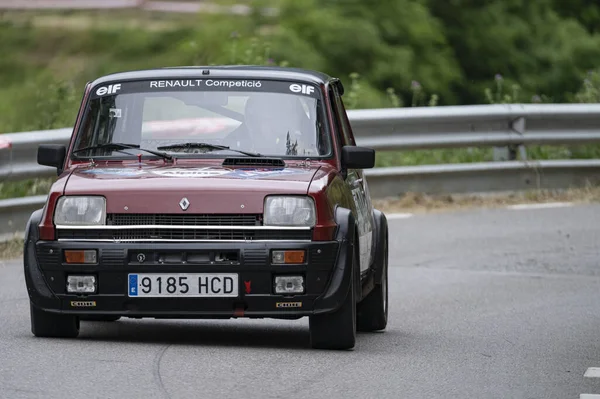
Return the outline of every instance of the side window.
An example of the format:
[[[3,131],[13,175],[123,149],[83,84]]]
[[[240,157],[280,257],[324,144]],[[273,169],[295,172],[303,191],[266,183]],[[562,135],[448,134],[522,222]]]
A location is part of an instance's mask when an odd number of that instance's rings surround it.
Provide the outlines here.
[[[108,96],[100,100],[93,102],[89,107],[87,111],[87,116],[76,141],[75,148],[81,148],[111,142],[114,133],[116,121],[114,117],[109,120],[110,111],[115,108],[114,96]]]
[[[340,120],[336,100],[337,93],[335,93],[331,85],[328,90],[329,97],[331,109],[334,115],[334,120],[335,126],[334,126],[337,145],[339,150],[341,150],[341,148],[345,143],[343,132],[343,128],[341,124],[340,125]]]
[[[356,145],[352,134],[352,130],[347,117],[343,103],[343,101],[337,90],[334,87],[334,97],[333,95],[335,105],[336,113],[338,117],[341,122],[341,131],[343,139],[343,145],[347,145],[354,146]]]

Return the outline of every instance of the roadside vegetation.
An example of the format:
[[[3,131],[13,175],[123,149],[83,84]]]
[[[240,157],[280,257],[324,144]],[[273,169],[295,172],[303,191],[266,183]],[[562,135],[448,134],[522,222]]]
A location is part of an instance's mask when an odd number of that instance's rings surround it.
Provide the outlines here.
[[[229,15],[206,13],[196,15],[125,11],[79,12],[0,12],[0,132],[14,132],[72,126],[85,82],[104,74],[126,70],[179,65],[252,64],[302,67],[319,70],[342,78],[347,89],[346,104],[349,109],[502,103],[600,102],[600,3],[592,0],[575,0],[567,3],[561,0],[508,0],[493,2],[475,2],[468,0],[381,0],[373,3],[356,0],[249,0],[242,3],[254,6],[251,15]],[[385,166],[492,161],[492,148],[454,149],[377,153],[377,166]],[[582,158],[600,158],[600,146],[528,147],[527,154],[530,159]],[[50,180],[0,184],[0,198],[44,192]],[[226,6],[242,2],[233,0],[210,1]],[[267,7],[277,7],[275,15],[260,12]]]
[[[16,182],[0,182],[0,200],[9,198],[13,198],[27,196],[43,195],[47,194],[52,184],[57,179],[53,178],[42,178],[40,179],[32,179]]]
[[[0,260],[15,259],[22,256],[23,251],[24,241],[22,237],[15,237],[7,241],[0,242]]]
[[[432,195],[421,193],[407,193],[397,198],[373,199],[373,206],[387,213],[425,213],[459,211],[464,209],[483,208],[491,209],[504,207],[512,205],[550,203],[574,203],[583,204],[600,202],[600,187],[592,185],[584,187],[565,190],[556,190],[538,189],[521,192],[478,194],[446,194]]]

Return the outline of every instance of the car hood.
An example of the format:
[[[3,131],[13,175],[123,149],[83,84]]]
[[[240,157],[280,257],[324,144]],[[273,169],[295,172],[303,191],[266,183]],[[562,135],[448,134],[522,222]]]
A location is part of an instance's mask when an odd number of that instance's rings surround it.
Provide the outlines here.
[[[101,195],[107,198],[107,213],[263,213],[264,196],[271,194],[306,194],[310,183],[319,166],[267,168],[207,166],[152,166],[146,165],[120,166],[78,168],[73,171],[65,187],[65,195]],[[184,211],[179,204],[184,197],[189,201],[189,208]]]

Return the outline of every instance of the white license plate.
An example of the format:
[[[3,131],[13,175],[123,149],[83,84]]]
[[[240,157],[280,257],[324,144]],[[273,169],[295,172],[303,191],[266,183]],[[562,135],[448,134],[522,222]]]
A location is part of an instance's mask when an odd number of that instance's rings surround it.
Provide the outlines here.
[[[128,297],[238,297],[238,274],[205,274],[207,273],[195,274],[182,273],[180,274],[129,274]]]

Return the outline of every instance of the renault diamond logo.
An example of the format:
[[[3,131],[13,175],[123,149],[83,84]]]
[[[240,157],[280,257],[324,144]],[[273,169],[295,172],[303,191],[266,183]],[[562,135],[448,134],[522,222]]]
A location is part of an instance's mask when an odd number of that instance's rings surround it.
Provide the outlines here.
[[[179,203],[180,206],[183,211],[187,210],[190,204],[189,200],[188,199],[184,197]]]

